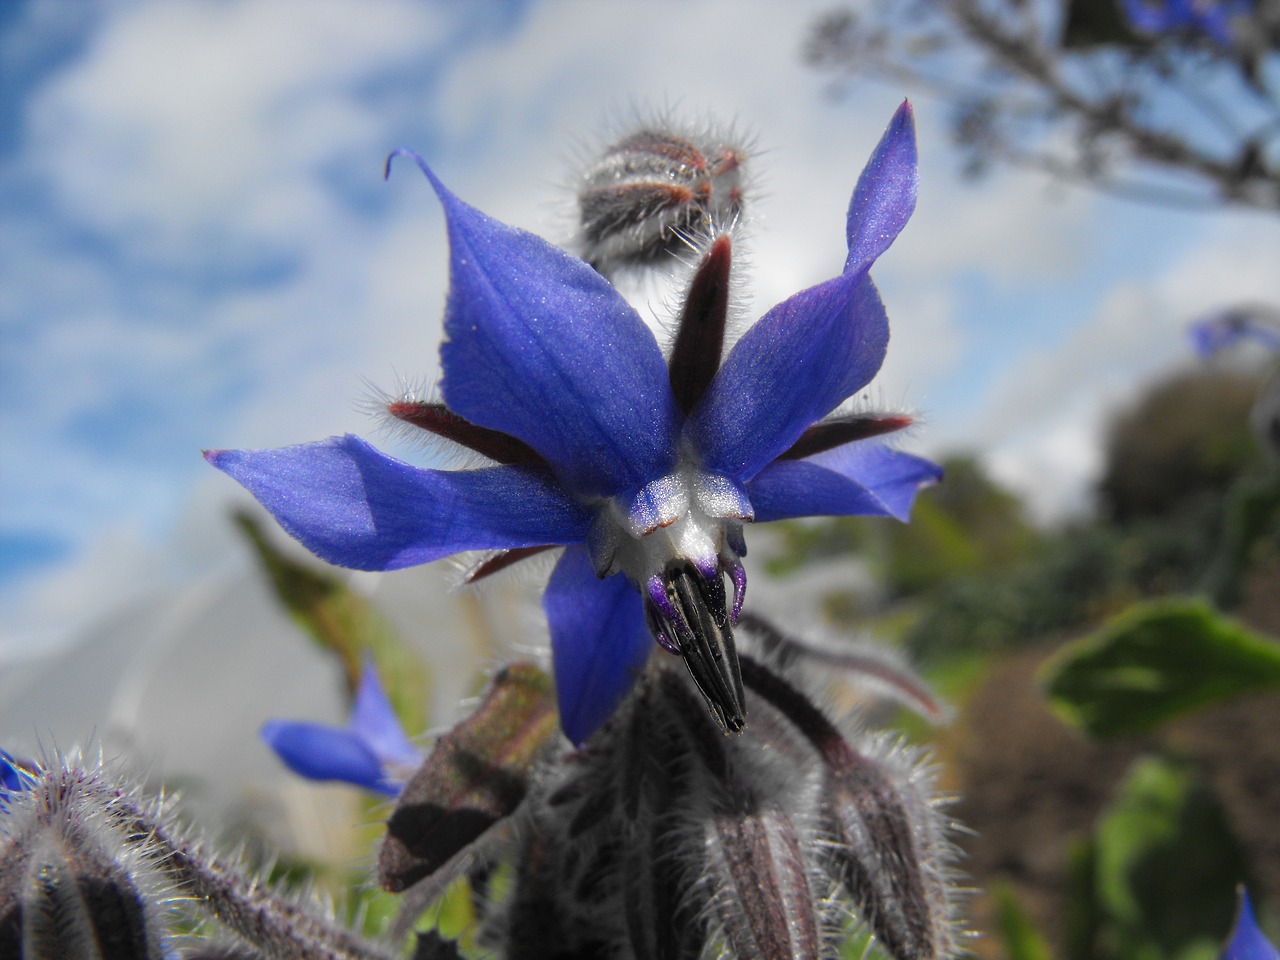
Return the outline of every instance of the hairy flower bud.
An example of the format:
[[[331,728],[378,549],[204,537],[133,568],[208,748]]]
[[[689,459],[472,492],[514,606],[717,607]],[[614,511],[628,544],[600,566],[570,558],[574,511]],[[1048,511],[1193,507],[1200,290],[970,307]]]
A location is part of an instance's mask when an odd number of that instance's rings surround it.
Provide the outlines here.
[[[190,955],[215,957],[324,958],[328,960],[390,960],[398,954],[366,941],[335,923],[315,905],[283,897],[263,885],[254,875],[209,854],[175,827],[168,803],[148,798],[102,765],[81,766],[77,759],[62,759],[21,769],[17,789],[6,787],[0,807],[0,957],[27,960],[167,960],[174,955],[169,943],[178,908],[214,920],[225,943],[211,942]]]
[[[711,132],[679,132],[658,124],[634,131],[612,144],[584,170],[577,190],[582,258],[606,276],[621,268],[650,264],[682,251],[693,237],[712,235],[734,222],[742,214],[744,149],[732,141],[736,138]]]
[[[944,960],[960,953],[948,841],[928,774],[917,758],[877,737],[845,735],[797,684],[769,662],[771,651],[784,650],[793,668],[810,656],[810,646],[785,636],[756,617],[740,622],[742,682],[755,718],[738,736],[727,737],[703,703],[695,678],[670,658],[653,658],[620,708],[582,749],[526,751],[522,732],[491,727],[483,750],[474,756],[475,775],[516,778],[528,786],[517,807],[445,863],[438,861],[419,883],[436,893],[460,872],[488,875],[498,863],[509,867],[508,892],[481,902],[480,943],[501,956],[531,959],[571,956],[629,956],[644,960],[679,957],[812,958],[835,955],[854,920],[875,937],[893,960]],[[874,686],[898,686],[897,697],[915,702],[929,715],[941,711],[915,677],[886,660],[857,655],[842,665],[864,665],[874,673]],[[428,903],[411,888],[396,930],[407,932]],[[414,836],[406,819],[392,830],[387,843],[411,847],[434,840]],[[468,720],[442,739],[447,752],[474,723]],[[500,674],[479,712],[489,710],[507,682]],[[819,650],[817,662],[828,672],[835,659]],[[520,755],[529,767],[523,772],[508,767]]]

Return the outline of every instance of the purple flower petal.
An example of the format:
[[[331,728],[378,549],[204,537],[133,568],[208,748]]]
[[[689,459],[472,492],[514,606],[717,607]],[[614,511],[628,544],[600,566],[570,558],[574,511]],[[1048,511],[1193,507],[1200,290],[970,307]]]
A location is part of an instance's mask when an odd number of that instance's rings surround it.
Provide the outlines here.
[[[846,227],[849,250],[844,272],[849,273],[868,267],[891,245],[914,211],[918,187],[917,152],[913,113],[909,102],[904,101],[895,114],[859,178],[848,209]]]
[[[0,801],[2,801],[6,793],[15,793],[29,789],[30,782],[23,768],[19,766],[17,760],[5,750],[0,749]]]
[[[585,263],[536,236],[495,221],[450,194],[416,155],[404,152],[418,162],[436,190],[447,216],[451,253],[450,287],[445,318],[446,341],[441,348],[443,398],[452,410],[479,425],[506,432],[524,441],[548,461],[568,487],[581,494],[607,496],[633,491],[673,467],[678,416],[670,390],[665,360],[652,335],[633,308],[598,274]]]
[[[510,465],[470,471],[422,470],[387,456],[351,435],[310,444],[267,450],[209,451],[207,460],[244,485],[275,517],[284,529],[323,559],[342,566],[370,570],[389,570],[420,564],[469,549],[492,549],[575,543],[585,539],[591,515],[547,474]]]
[[[942,480],[943,469],[929,460],[896,450],[880,442],[854,442],[811,456],[807,461],[835,472],[870,489],[896,519],[907,521],[918,490]]]
[[[799,293],[770,310],[738,341],[686,426],[686,437],[702,455],[704,468],[742,482],[750,479],[788,448],[813,424],[870,381],[882,364],[888,340],[888,321],[877,291],[864,271],[846,274]]]
[[[846,230],[849,249],[843,275],[797,294],[770,310],[737,343],[686,427],[686,436],[702,454],[705,468],[745,482],[797,441],[803,431],[869,382],[881,366],[888,340],[888,322],[878,293],[866,274],[874,262],[891,244],[914,211],[917,188],[917,159],[913,116],[909,103],[902,103],[859,178],[848,208]]]
[[[543,601],[551,632],[554,673],[562,728],[572,742],[580,746],[606,721],[632,687],[654,647],[644,619],[639,594],[622,575],[597,579],[585,547],[572,547],[566,550],[551,576]]]
[[[360,682],[356,694],[348,729],[365,743],[383,764],[416,768],[423,758],[406,736],[383,686],[372,658],[366,658]]]
[[[917,490],[941,477],[941,469],[927,460],[891,450],[879,444],[855,443],[820,454],[808,460],[779,461],[769,466],[746,485],[758,522],[806,516],[883,515],[906,521]]]
[[[311,780],[344,782],[393,796],[399,792],[399,785],[389,782],[378,758],[360,737],[350,731],[319,724],[271,720],[264,724],[261,733],[263,739],[292,771]]]
[[[1221,956],[1221,960],[1280,960],[1280,953],[1266,938],[1258,927],[1253,912],[1247,891],[1241,886],[1239,907],[1232,935]]]

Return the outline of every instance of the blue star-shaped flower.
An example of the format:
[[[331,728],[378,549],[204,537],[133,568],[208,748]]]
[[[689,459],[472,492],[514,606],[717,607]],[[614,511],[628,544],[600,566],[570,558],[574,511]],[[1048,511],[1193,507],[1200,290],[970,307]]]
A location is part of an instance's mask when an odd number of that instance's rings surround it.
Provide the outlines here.
[[[905,519],[917,489],[940,475],[930,462],[858,440],[906,425],[906,417],[827,416],[870,381],[881,365],[888,340],[888,318],[868,271],[901,230],[914,208],[917,180],[914,126],[909,104],[902,104],[856,185],[847,216],[848,255],[841,275],[787,298],[759,319],[722,359],[731,243],[728,234],[715,237],[693,279],[669,359],[634,309],[590,266],[536,236],[497,222],[453,196],[415,154],[446,211],[452,268],[441,351],[443,404],[392,403],[392,414],[484,453],[498,465],[473,470],[424,470],[390,458],[353,436],[275,450],[208,452],[205,457],[251,491],[288,532],[329,562],[360,569],[389,571],[469,550],[502,551],[478,570],[479,575],[550,546],[565,546],[545,593],[562,727],[580,745],[609,717],[651,655],[650,636],[684,659],[716,718],[729,731],[741,730],[746,714],[732,631],[745,592],[743,524],[810,515],[886,514]]]
[[[340,728],[314,723],[273,720],[263,724],[261,737],[293,772],[311,780],[344,782],[391,796],[399,795],[406,778],[421,764],[423,757],[406,738],[383,687],[373,662],[369,659],[365,665],[355,698],[348,727]]]

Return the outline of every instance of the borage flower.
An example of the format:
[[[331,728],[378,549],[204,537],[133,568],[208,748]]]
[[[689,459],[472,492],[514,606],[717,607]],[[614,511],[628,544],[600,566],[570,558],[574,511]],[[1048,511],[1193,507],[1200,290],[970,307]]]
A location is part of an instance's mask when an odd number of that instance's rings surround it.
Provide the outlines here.
[[[390,796],[399,795],[406,778],[421,764],[422,756],[407,738],[383,687],[372,660],[367,660],[355,696],[350,721],[345,729],[321,724],[274,719],[266,722],[260,732],[261,737],[293,772],[311,780],[344,782]]]
[[[208,452],[207,459],[249,489],[291,534],[329,562],[360,569],[393,570],[470,550],[500,551],[472,571],[472,580],[547,548],[565,546],[544,593],[562,727],[580,745],[611,715],[648,660],[652,635],[663,648],[682,657],[722,729],[740,731],[747,715],[732,630],[745,593],[743,524],[810,515],[889,515],[904,519],[918,488],[940,474],[928,461],[860,440],[907,425],[906,417],[828,414],[866,385],[882,365],[889,325],[869,269],[902,229],[914,208],[917,181],[914,127],[909,103],[898,110],[857,183],[847,214],[848,253],[842,274],[782,301],[754,324],[723,358],[732,239],[725,233],[713,237],[690,283],[669,359],[635,310],[589,265],[533,235],[497,222],[453,196],[415,153],[396,151],[418,163],[445,207],[452,264],[441,351],[443,404],[407,400],[390,404],[392,415],[460,443],[496,461],[497,466],[453,471],[421,469],[390,458],[353,436],[273,450]]]

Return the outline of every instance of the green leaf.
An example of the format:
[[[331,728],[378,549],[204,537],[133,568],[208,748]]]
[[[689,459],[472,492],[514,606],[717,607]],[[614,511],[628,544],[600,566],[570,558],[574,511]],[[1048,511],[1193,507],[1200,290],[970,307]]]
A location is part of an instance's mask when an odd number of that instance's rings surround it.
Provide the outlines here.
[[[360,593],[350,588],[345,578],[320,565],[299,562],[275,547],[252,514],[237,510],[232,518],[254,550],[276,598],[298,626],[322,648],[336,655],[342,663],[349,697],[354,695],[359,683],[366,651],[373,655],[389,697],[405,729],[415,734],[429,726],[429,671],[420,658],[407,649],[392,626]]]
[[[1119,796],[1101,818],[1096,835],[1095,888],[1103,923],[1097,953],[1120,960],[1188,960],[1213,957],[1234,912],[1234,889],[1249,874],[1243,849],[1228,825],[1223,808],[1198,767],[1186,761],[1148,756],[1137,760]]]
[[[1006,960],[1052,960],[1052,953],[1042,934],[1036,928],[1018,900],[1011,886],[1003,882],[995,888],[997,923],[1004,948]]]
[[[1250,631],[1198,601],[1164,601],[1131,608],[1094,635],[1067,646],[1047,664],[1041,677],[1052,707],[1059,716],[1097,738],[1143,733],[1182,713],[1246,693],[1280,689],[1280,644]]]

